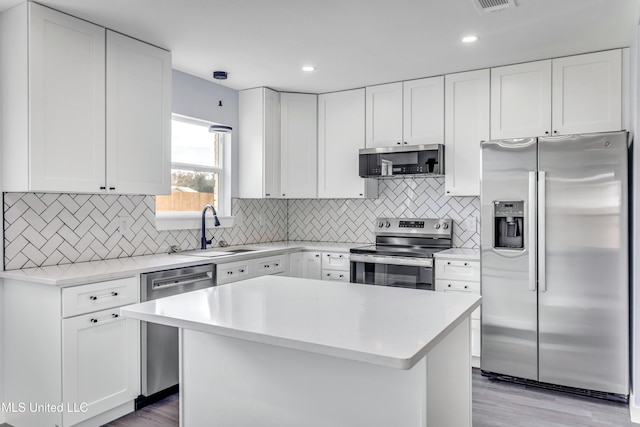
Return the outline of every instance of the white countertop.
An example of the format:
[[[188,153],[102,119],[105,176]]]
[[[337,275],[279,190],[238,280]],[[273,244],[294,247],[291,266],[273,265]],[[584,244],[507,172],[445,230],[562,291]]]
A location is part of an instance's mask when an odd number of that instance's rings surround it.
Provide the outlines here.
[[[379,286],[352,284],[274,276],[265,276],[120,308],[122,315],[146,321],[232,337],[401,369],[410,369],[480,304],[480,297],[472,294],[436,292]]]
[[[471,260],[480,261],[480,249],[470,248],[452,248],[443,251],[437,252],[433,256],[437,258],[458,259]]]
[[[56,286],[71,286],[127,277],[142,273],[182,267],[214,263],[218,264],[266,256],[286,252],[293,252],[301,250],[348,252],[351,247],[364,246],[368,243],[346,243],[295,241],[282,241],[212,249],[223,251],[241,248],[255,248],[260,250],[217,257],[201,257],[189,256],[184,253],[147,255],[77,263],[66,264],[0,272],[0,278],[11,279]]]

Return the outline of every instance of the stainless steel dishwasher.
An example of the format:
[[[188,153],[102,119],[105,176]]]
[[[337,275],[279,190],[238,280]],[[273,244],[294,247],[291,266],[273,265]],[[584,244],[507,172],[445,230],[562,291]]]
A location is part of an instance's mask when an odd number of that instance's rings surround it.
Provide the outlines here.
[[[177,391],[179,378],[178,328],[146,322],[141,322],[141,395],[136,400],[136,410]],[[215,264],[195,266],[165,270],[151,273],[141,274],[141,301],[148,301],[215,286]]]

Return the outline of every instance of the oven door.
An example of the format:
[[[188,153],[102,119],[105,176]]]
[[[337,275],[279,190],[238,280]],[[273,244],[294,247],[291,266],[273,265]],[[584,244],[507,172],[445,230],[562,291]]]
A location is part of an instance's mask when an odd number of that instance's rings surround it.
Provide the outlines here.
[[[350,276],[352,283],[369,284],[376,285],[408,288],[426,290],[434,290],[433,269],[433,260],[430,258],[411,258],[387,256],[375,256],[351,254],[350,259]]]

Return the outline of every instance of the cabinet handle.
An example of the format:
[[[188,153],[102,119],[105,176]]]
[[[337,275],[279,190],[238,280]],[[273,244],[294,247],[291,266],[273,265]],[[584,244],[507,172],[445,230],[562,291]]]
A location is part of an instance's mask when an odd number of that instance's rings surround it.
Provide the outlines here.
[[[106,190],[106,186],[100,186],[99,189],[102,190]]]
[[[401,142],[397,142],[397,145],[401,145]]]
[[[266,193],[265,196],[272,196],[268,193]]]
[[[315,257],[319,257],[321,255],[317,254],[316,253]]]
[[[268,265],[265,265],[265,268],[270,268],[270,265],[266,264]]]
[[[556,130],[554,130],[553,133],[556,134],[559,132]]]
[[[90,321],[92,323],[98,323],[100,319],[104,320],[107,319],[114,318],[118,318],[119,316],[119,314],[115,313],[113,313],[109,316],[105,316],[101,318],[91,318]]]
[[[359,193],[359,196],[363,196],[363,193]]]
[[[466,285],[465,284],[464,289],[468,289],[468,285]]]
[[[93,301],[97,300],[97,296],[89,296],[89,299]]]
[[[342,274],[338,277],[342,278],[345,276]]]
[[[89,296],[89,298],[91,301],[95,301],[99,298],[105,298],[118,296],[118,292],[112,291],[110,294],[101,296],[97,296],[93,295]]]
[[[280,265],[277,263],[273,265],[276,267],[277,267]]]
[[[227,275],[231,275],[234,273],[232,271],[228,271],[227,274]]]
[[[116,292],[112,292],[111,294],[112,296],[116,296],[119,294]]]
[[[450,288],[451,286],[451,284],[449,284],[446,286]]]
[[[466,262],[465,261],[464,266],[467,266],[469,264]]]
[[[343,258],[343,255],[339,255],[339,258]]]
[[[97,319],[93,318],[89,320],[91,321],[89,322],[93,323],[97,323],[98,321]]]
[[[446,191],[447,194],[451,192],[450,191]]]
[[[119,314],[113,313],[112,316],[112,318],[118,318],[119,316]]]
[[[244,272],[244,269],[240,269],[239,272],[242,273]]]
[[[545,135],[549,135],[549,131],[545,131]]]
[[[114,190],[117,188],[113,187],[109,187],[109,190]]]
[[[329,273],[327,273],[327,277],[330,277],[332,275]]]
[[[406,145],[408,143],[405,141],[402,143]]]
[[[452,262],[447,262],[447,265],[450,265],[451,263]]]

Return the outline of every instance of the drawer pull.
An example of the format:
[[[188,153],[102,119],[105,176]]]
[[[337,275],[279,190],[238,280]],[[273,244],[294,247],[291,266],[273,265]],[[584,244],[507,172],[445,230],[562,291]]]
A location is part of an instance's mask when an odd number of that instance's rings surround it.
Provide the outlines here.
[[[95,301],[99,299],[100,298],[105,298],[114,297],[118,296],[118,292],[113,291],[108,294],[100,296],[91,295],[89,298],[91,301]]]
[[[277,267],[280,265],[277,263],[273,265],[276,267]]]
[[[469,264],[466,262],[465,261],[464,266],[467,266]]]
[[[339,258],[343,258],[343,255],[339,255]]]
[[[242,273],[244,272],[244,269],[240,269],[239,272]]]
[[[451,284],[446,285],[450,288],[451,286]]]
[[[450,265],[451,263],[452,262],[447,262],[447,265]]]
[[[317,254],[316,253],[315,257],[319,257],[321,255]]]
[[[344,278],[344,275],[342,274],[338,277],[343,278]]]
[[[467,289],[468,289],[468,285],[465,285],[464,288]]]
[[[327,273],[327,277],[330,277],[332,275],[329,273]]]
[[[114,319],[119,317],[119,314],[115,313],[110,314],[112,315],[105,316],[101,318],[91,318],[90,321],[91,323],[95,323],[94,324],[99,322],[99,320]]]
[[[232,271],[228,271],[227,274],[227,275],[231,275],[234,273]]]

